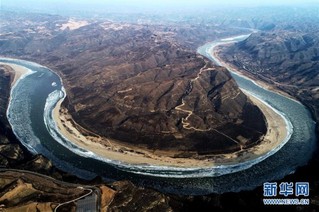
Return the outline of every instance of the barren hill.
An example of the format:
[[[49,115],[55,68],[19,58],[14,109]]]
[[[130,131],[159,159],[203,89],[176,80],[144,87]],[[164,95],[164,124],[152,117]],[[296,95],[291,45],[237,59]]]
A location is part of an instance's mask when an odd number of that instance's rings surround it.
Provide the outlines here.
[[[202,154],[228,152],[239,150],[259,141],[266,130],[264,117],[260,110],[250,102],[240,90],[228,71],[220,67],[213,66],[208,60],[195,53],[193,49],[184,45],[185,41],[179,42],[179,35],[160,26],[131,24],[121,24],[110,22],[81,23],[79,28],[60,28],[66,25],[57,21],[56,28],[45,27],[26,35],[24,30],[1,37],[0,53],[7,56],[20,57],[38,62],[51,68],[61,75],[67,92],[67,99],[63,105],[68,108],[76,122],[93,132],[129,145],[133,145],[152,150],[165,150],[181,152],[193,151]]]
[[[302,31],[295,29],[299,28],[298,25],[293,28],[277,29],[267,32],[261,32],[253,34],[244,41],[223,49],[221,53],[222,57],[226,59],[244,71],[246,71],[258,78],[267,82],[285,91],[299,99],[310,108],[318,121],[319,117],[319,57],[318,46],[319,48],[318,31],[315,29],[308,28]]]

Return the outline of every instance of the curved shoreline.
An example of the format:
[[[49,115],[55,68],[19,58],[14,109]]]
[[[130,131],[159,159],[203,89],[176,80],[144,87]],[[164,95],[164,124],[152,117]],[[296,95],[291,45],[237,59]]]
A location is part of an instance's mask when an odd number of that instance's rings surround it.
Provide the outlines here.
[[[272,142],[267,141],[246,150],[230,154],[228,154],[228,157],[224,155],[223,161],[216,161],[204,160],[204,164],[200,164],[203,160],[189,159],[180,159],[176,161],[176,164],[172,163],[172,158],[164,158],[166,163],[162,164],[155,160],[154,163],[150,163],[150,157],[143,155],[140,158],[133,154],[133,160],[125,160],[128,153],[122,151],[117,154],[113,150],[103,151],[104,146],[98,143],[90,141],[84,141],[80,139],[76,141],[68,141],[73,135],[67,132],[77,130],[73,127],[62,125],[61,119],[65,123],[66,119],[59,112],[61,103],[65,95],[56,102],[47,102],[46,107],[46,111],[50,111],[50,107],[54,108],[51,114],[47,112],[46,119],[47,128],[51,131],[51,135],[60,143],[75,153],[85,157],[89,157],[103,161],[124,170],[128,169],[132,172],[144,175],[178,178],[187,176],[188,177],[204,177],[219,176],[243,170],[248,168],[260,162],[279,151],[290,139],[292,132],[292,125],[284,116],[284,115],[275,109],[268,109],[272,107],[262,100],[252,96],[254,102],[262,102],[263,106],[279,116],[280,116],[282,121],[284,121],[284,127],[287,131],[283,139],[284,140],[278,139],[276,145],[259,155],[255,153],[262,148],[263,145],[269,148],[268,144]],[[198,173],[184,173],[181,175],[172,173],[168,175],[159,173],[151,173],[155,170],[160,171],[192,172],[196,171]],[[60,130],[64,131],[63,138],[70,143],[64,143],[62,140],[58,139],[56,134],[61,134]],[[74,139],[79,136],[76,132]],[[134,159],[138,161],[140,163],[134,163]],[[184,162],[188,166],[181,166]],[[225,163],[225,158],[229,160]],[[114,159],[114,153],[116,157]]]
[[[6,63],[0,62],[0,65],[6,65],[10,67],[14,70],[14,78],[12,82],[11,83],[11,89],[10,93],[13,90],[15,85],[19,83],[22,79],[31,74],[34,73],[32,70],[27,68],[20,65]]]
[[[111,144],[108,147],[99,143],[99,141],[92,141],[92,136],[88,136],[89,138],[82,137],[82,140],[77,138],[82,135],[73,124],[77,125],[74,120],[68,123],[67,122],[65,116],[69,116],[69,120],[73,118],[67,114],[60,113],[61,107],[61,103],[64,98],[56,104],[52,114],[56,127],[71,143],[91,151],[109,160],[110,159],[114,161],[121,161],[130,164],[140,164],[159,165],[164,167],[168,166],[175,167],[192,168],[201,166],[202,167],[216,167],[226,165],[239,165],[244,160],[237,155],[242,152],[240,151],[228,154],[221,154],[224,161],[215,160],[214,157],[203,160],[191,159],[178,159],[170,157],[159,157],[146,151],[139,149],[138,152],[142,152],[142,154],[131,154],[132,152],[132,150],[126,151],[123,155],[123,150],[118,154],[111,149],[112,144],[118,145],[120,148],[128,148],[123,146],[114,141],[107,139],[103,142]],[[288,119],[281,113],[259,98],[249,93],[252,99],[259,105],[264,105],[275,114],[279,115],[280,118],[277,117],[276,121],[283,123],[276,126],[280,128],[279,132],[282,136],[276,141],[271,141],[272,148],[265,148],[269,150],[259,154],[260,156],[256,157],[254,153],[250,152],[252,156],[247,158],[247,161],[257,159],[263,155],[273,155],[272,150],[277,149],[278,145],[282,147],[290,138],[292,133],[292,125]],[[247,34],[223,39],[220,40],[231,41],[235,38],[244,38],[249,36],[251,34]],[[267,122],[272,123],[272,118],[268,118]],[[272,140],[279,136],[270,136]],[[260,147],[261,145],[257,143],[256,147]],[[103,153],[100,148],[105,148]],[[270,133],[268,128],[267,133],[268,135]],[[260,141],[263,145],[266,142]],[[96,148],[91,146],[96,144]],[[139,159],[133,158],[135,157],[139,157]],[[278,144],[276,146],[272,143]],[[69,132],[73,132],[73,135]],[[254,149],[254,147],[248,149]],[[131,159],[128,155],[131,155]]]
[[[106,147],[96,142],[79,141],[74,137],[79,137],[79,133],[75,133],[75,136],[69,133],[71,127],[73,132],[77,130],[74,126],[66,126],[62,124],[61,117],[63,120],[63,114],[59,114],[60,107],[61,103],[65,97],[65,94],[60,94],[60,99],[54,103],[54,108],[51,115],[54,120],[55,125],[50,125],[48,120],[49,116],[45,117],[45,122],[50,133],[54,138],[57,135],[52,135],[52,128],[55,128],[56,132],[60,134],[73,145],[67,145],[61,141],[60,143],[72,151],[84,157],[90,157],[98,159],[108,163],[113,163],[118,167],[125,167],[128,165],[134,166],[141,171],[141,174],[153,174],[142,172],[144,170],[153,170],[158,168],[162,170],[168,169],[166,170],[192,171],[204,169],[208,169],[205,176],[218,176],[226,173],[222,172],[216,172],[216,169],[221,169],[237,167],[242,167],[239,169],[229,170],[227,173],[230,173],[246,169],[259,162],[265,159],[279,150],[289,139],[291,135],[290,130],[286,130],[292,125],[277,111],[268,104],[266,107],[274,113],[280,116],[285,123],[286,135],[282,142],[278,141],[276,146],[272,146],[265,151],[259,154],[245,150],[229,154],[218,155],[214,157],[206,159],[179,159],[168,157],[158,157],[154,159],[154,155],[150,155],[146,152],[139,150],[137,154],[133,153],[133,155],[131,150],[127,151],[119,150],[124,147],[121,147],[115,151],[107,147],[109,151],[101,152],[101,147],[104,148]],[[78,150],[74,150],[78,147],[82,147],[83,149],[80,154]],[[259,99],[259,103],[264,104],[266,103]],[[129,152],[132,157],[126,157]],[[47,103],[45,111],[51,111],[47,109]],[[252,151],[254,147],[247,149]],[[24,74],[17,82],[24,77]],[[66,123],[65,116],[63,122]],[[256,147],[260,147],[259,143]],[[140,172],[136,171],[134,171],[139,174]],[[68,127],[68,130],[64,129]],[[260,142],[263,144],[266,142]],[[91,148],[95,145],[95,148]],[[157,173],[156,176],[160,176]]]
[[[228,70],[233,74],[239,76],[248,80],[255,84],[255,85],[264,89],[267,90],[271,91],[291,100],[301,105],[303,105],[302,103],[292,96],[282,90],[279,89],[257,78],[248,72],[243,72],[237,69],[231,64],[228,63],[224,61],[220,58],[219,53],[220,49],[218,49],[220,46],[227,45],[238,42],[238,41],[235,40],[241,37],[245,37],[247,38],[252,34],[245,34],[245,35],[233,37],[225,38],[226,39],[221,39],[221,41],[225,41],[225,43],[215,44],[206,50],[206,52],[217,65],[224,67]],[[208,43],[207,42],[204,46],[207,44],[210,44]],[[215,42],[210,42],[210,43],[214,43]]]
[[[140,150],[136,153],[132,153],[132,150],[121,150],[119,151],[112,149],[112,144],[120,149],[125,147],[120,145],[114,141],[107,139],[108,141],[104,140],[104,143],[110,142],[110,146],[103,145],[100,143],[102,138],[97,138],[93,136],[84,136],[78,131],[74,125],[74,122],[69,114],[65,113],[66,108],[62,109],[64,112],[58,112],[61,110],[61,103],[64,97],[60,99],[54,108],[52,114],[55,124],[50,126],[51,128],[55,128],[55,131],[63,135],[66,140],[86,150],[90,151],[94,154],[100,157],[103,157],[108,160],[119,161],[129,164],[134,165],[144,164],[155,165],[166,167],[186,168],[213,167],[232,165],[239,165],[244,162],[256,159],[269,153],[273,154],[272,150],[275,149],[288,141],[292,133],[292,125],[281,113],[273,108],[267,103],[255,96],[249,93],[251,100],[262,108],[263,113],[268,117],[268,128],[268,132],[264,140],[255,146],[238,152],[225,154],[220,154],[210,158],[202,159],[191,159],[183,158],[179,159],[168,157],[159,157],[146,151]]]
[[[129,164],[130,165],[143,167],[145,169],[156,166],[160,166],[159,169],[177,169],[182,171],[185,170],[196,170],[204,168],[216,168],[238,166],[250,164],[247,168],[265,159],[279,150],[289,139],[292,133],[292,124],[278,111],[273,108],[257,97],[251,97],[260,102],[258,104],[263,104],[274,113],[276,113],[284,123],[279,131],[282,135],[284,131],[285,136],[280,137],[279,142],[277,139],[276,145],[259,154],[253,154],[256,152],[249,152],[251,156],[237,156],[244,153],[241,151],[229,154],[218,155],[217,157],[222,157],[222,160],[211,158],[207,158],[203,160],[191,159],[178,159],[170,157],[158,157],[142,150],[138,150],[137,153],[123,146],[119,146],[116,150],[112,150],[112,144],[118,145],[116,142],[109,139],[103,143],[109,143],[109,146],[103,145],[96,140],[102,138],[96,138],[95,137],[95,142],[82,136],[82,140],[77,138],[81,137],[81,133],[72,124],[73,120],[67,123],[66,119],[71,120],[70,117],[66,118],[65,116],[70,116],[67,114],[59,113],[62,100],[57,103],[52,113],[55,124],[54,128],[58,132],[63,135],[64,138],[74,145],[89,151],[91,153],[86,152],[87,155],[82,155],[85,157],[94,157],[107,162],[111,161],[117,165]],[[255,146],[258,149],[261,145],[259,144]],[[238,36],[239,37],[244,37],[248,35]],[[92,135],[88,137],[92,139]],[[265,142],[260,142],[264,145]],[[254,149],[253,147],[249,149]]]
[[[34,70],[36,74],[26,77],[17,85],[11,99],[12,103],[9,111],[12,115],[6,114],[13,129],[18,133],[20,142],[29,149],[29,145],[35,148],[35,154],[42,154],[53,162],[55,166],[64,171],[75,175],[83,179],[91,179],[98,175],[107,180],[125,180],[129,179],[140,185],[154,188],[163,192],[172,193],[180,195],[203,195],[213,193],[235,192],[253,189],[265,182],[278,180],[295,171],[297,167],[306,165],[312,155],[316,145],[315,125],[310,112],[305,106],[284,96],[262,88],[244,78],[234,75],[239,86],[252,92],[273,107],[285,113],[293,125],[294,129],[290,140],[274,154],[261,161],[257,161],[235,165],[221,166],[214,168],[200,168],[184,169],[172,168],[165,170],[158,166],[151,166],[147,165],[138,167],[127,164],[118,164],[102,161],[88,151],[73,153],[78,150],[76,146],[66,141],[65,145],[72,146],[67,148],[55,141],[49,133],[43,121],[43,109],[49,94],[55,90],[60,91],[62,87],[59,76],[52,71],[40,65],[27,61],[14,59],[0,58],[1,62],[18,64]],[[203,55],[208,55],[204,52],[214,43],[199,48]],[[51,82],[57,82],[57,87],[51,86]],[[40,89],[39,92],[33,88]],[[43,77],[39,80],[43,73]]]
[[[14,71],[14,79],[11,83],[11,87],[9,101],[6,112],[8,120],[9,120],[10,115],[9,110],[11,106],[11,103],[12,95],[17,86],[23,79],[29,75],[36,73],[30,69],[20,65],[10,63],[6,63],[0,62],[0,64],[7,65],[11,67]],[[30,145],[24,144],[24,143],[20,141],[31,153],[35,154],[37,153],[35,149]],[[12,126],[10,122],[9,122],[12,128],[12,130],[14,134],[18,139],[19,137],[18,132],[15,131],[14,126]],[[13,61],[17,59],[6,58]]]

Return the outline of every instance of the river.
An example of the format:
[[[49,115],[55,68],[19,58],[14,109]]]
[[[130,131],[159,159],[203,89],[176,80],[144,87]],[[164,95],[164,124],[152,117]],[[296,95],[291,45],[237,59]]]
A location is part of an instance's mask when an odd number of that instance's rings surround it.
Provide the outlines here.
[[[11,63],[21,65],[31,70],[29,74],[20,79],[11,90],[11,97],[7,112],[8,119],[15,134],[22,144],[35,154],[42,154],[51,160],[56,167],[82,178],[89,179],[98,175],[109,181],[126,179],[141,185],[158,189],[164,192],[199,195],[213,193],[234,192],[251,189],[260,186],[264,182],[282,178],[288,174],[293,172],[297,167],[305,165],[311,157],[316,144],[315,123],[306,107],[296,101],[263,88],[251,80],[235,73],[231,73],[240,87],[258,97],[283,114],[291,125],[292,134],[288,142],[272,154],[259,160],[230,166],[221,166],[209,168],[197,168],[187,169],[168,167],[159,167],[147,165],[133,166],[116,161],[111,161],[104,158],[99,158],[91,152],[79,148],[66,140],[56,131],[52,115],[52,110],[59,99],[64,98],[65,93],[60,79],[55,73],[43,66],[27,61],[1,58],[0,62]],[[243,35],[212,42],[198,48],[198,52],[218,64],[218,60],[210,55],[210,50],[215,46],[226,43],[244,40],[249,35]]]

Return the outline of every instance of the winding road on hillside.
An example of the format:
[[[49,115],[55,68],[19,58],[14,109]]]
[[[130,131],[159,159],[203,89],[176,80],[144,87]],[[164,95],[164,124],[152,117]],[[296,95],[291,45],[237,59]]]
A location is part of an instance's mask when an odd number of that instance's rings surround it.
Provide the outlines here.
[[[11,92],[11,98],[7,113],[8,119],[17,138],[32,152],[42,154],[51,160],[58,168],[83,178],[90,179],[97,175],[101,176],[107,179],[129,179],[136,183],[146,186],[151,186],[162,191],[181,194],[205,194],[214,192],[218,193],[251,189],[260,185],[264,182],[279,179],[294,171],[298,167],[306,164],[311,157],[313,152],[316,138],[315,133],[315,124],[307,108],[298,102],[259,86],[252,80],[232,72],[233,77],[241,88],[263,101],[279,113],[291,124],[287,130],[291,132],[291,138],[266,154],[259,156],[253,160],[244,161],[234,164],[229,164],[206,167],[185,168],[160,166],[149,164],[134,165],[99,157],[92,152],[78,147],[54,131],[55,134],[50,134],[44,122],[44,108],[53,109],[56,103],[62,98],[61,93],[64,90],[60,78],[52,71],[42,66],[26,61],[1,58],[0,62],[13,63],[32,69],[34,73],[23,78],[15,85]],[[241,41],[250,35],[243,35],[219,40],[205,45],[197,49],[199,53],[219,64],[216,58],[212,57],[211,52],[215,46]],[[183,108],[184,101],[174,109],[187,113],[183,121],[183,127],[187,129],[192,127],[187,121],[193,112]],[[55,122],[49,118],[46,122]],[[62,140],[57,143],[56,137]],[[51,86],[54,81],[57,86]],[[195,82],[198,75],[191,83]]]

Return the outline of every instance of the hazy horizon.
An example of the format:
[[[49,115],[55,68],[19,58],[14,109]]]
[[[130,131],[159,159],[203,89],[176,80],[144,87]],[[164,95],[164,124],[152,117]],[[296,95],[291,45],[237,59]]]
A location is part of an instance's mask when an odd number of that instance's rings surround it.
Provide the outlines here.
[[[27,1],[21,0],[1,0],[0,4],[4,5],[27,4],[27,5],[34,4],[44,5],[47,4],[70,4],[79,5],[83,4],[88,5],[131,5],[156,6],[181,6],[183,7],[193,5],[222,5],[241,6],[245,5],[246,6],[257,6],[262,5],[260,6],[283,5],[287,5],[314,4],[318,3],[319,5],[319,0],[270,0],[266,1],[260,0],[226,0],[222,1],[216,0],[196,0],[198,1],[190,0],[163,0],[159,1],[139,0],[120,0],[116,1],[86,0],[48,0],[44,1],[38,0],[31,0]]]
[[[311,14],[316,13],[319,8],[319,0],[282,0],[278,1],[274,0],[267,1],[255,0],[243,0],[239,1],[233,0],[226,0],[222,1],[216,0],[163,0],[159,1],[133,0],[104,1],[98,0],[46,0],[48,1],[32,0],[27,1],[21,0],[0,0],[1,10],[31,12],[77,17],[96,18],[110,18],[114,20],[126,21],[131,20],[136,21],[144,15],[151,15],[153,20],[167,19],[180,19],[181,16],[192,16],[193,18],[218,16],[222,18],[228,16],[233,16],[236,18],[242,18],[247,16],[262,15],[269,16],[266,14],[274,12],[280,14],[288,8],[289,12],[286,11],[286,15],[288,14],[292,15],[295,13],[309,13],[308,8]],[[156,19],[155,16],[161,16],[161,18]]]
[[[266,1],[258,0],[242,0],[238,1],[234,0],[226,0],[222,1],[216,0],[168,0],[155,1],[141,0],[119,0],[115,2],[114,1],[88,0],[48,0],[44,1],[38,0],[31,0],[27,1],[21,0],[0,0],[1,7],[16,7],[33,8],[37,9],[49,7],[59,9],[64,9],[60,6],[71,9],[94,9],[104,7],[110,9],[118,8],[122,8],[155,9],[192,9],[200,7],[247,7],[270,6],[292,6],[314,4],[319,4],[319,0],[310,0],[306,1],[300,0],[270,0]]]

